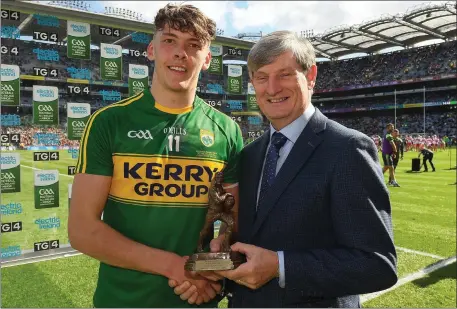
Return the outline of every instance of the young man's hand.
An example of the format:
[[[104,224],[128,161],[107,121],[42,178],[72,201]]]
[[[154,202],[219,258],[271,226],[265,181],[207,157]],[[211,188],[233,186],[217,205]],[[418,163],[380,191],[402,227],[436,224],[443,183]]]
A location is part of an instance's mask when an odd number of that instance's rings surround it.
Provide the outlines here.
[[[195,304],[199,305],[204,302],[206,303],[212,300],[221,291],[221,285],[214,281],[208,279],[194,272],[189,272],[184,269],[185,262],[187,261],[188,257],[182,257],[181,260],[177,264],[169,278],[169,285],[174,288],[175,293],[183,300],[187,300],[191,304]]]

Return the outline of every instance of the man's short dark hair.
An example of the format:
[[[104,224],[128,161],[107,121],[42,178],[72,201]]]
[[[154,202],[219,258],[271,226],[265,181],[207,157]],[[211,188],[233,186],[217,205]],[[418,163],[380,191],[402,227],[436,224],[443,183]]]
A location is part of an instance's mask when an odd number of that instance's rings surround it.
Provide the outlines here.
[[[390,123],[389,122],[386,126],[386,128],[390,126],[394,127],[394,124]]]
[[[186,4],[181,5],[167,4],[164,8],[160,9],[155,17],[154,23],[157,30],[160,31],[164,29],[167,25],[171,28],[183,32],[189,32],[196,36],[200,41],[209,43],[211,40],[215,39],[216,29],[216,23],[208,17],[200,10],[192,5]]]

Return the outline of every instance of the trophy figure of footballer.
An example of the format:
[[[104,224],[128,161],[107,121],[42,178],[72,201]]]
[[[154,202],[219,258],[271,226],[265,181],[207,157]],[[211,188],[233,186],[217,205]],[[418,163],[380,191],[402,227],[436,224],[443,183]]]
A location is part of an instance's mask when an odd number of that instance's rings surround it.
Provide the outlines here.
[[[197,253],[193,254],[186,263],[185,269],[191,271],[227,270],[233,269],[237,267],[242,263],[246,261],[243,255],[237,252],[230,251],[231,238],[235,222],[233,208],[235,201],[233,194],[225,192],[222,185],[223,179],[223,172],[217,172],[211,183],[209,191],[209,198],[208,211],[206,217],[204,226],[200,233],[197,249]],[[207,253],[203,252],[203,243],[207,236],[212,232],[213,224],[217,220],[226,225],[225,236],[220,252]]]

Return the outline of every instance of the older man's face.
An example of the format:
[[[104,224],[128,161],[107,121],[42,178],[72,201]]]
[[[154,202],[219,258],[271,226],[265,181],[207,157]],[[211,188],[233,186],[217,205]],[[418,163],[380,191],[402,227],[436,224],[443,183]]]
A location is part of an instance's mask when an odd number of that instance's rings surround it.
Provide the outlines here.
[[[269,119],[277,131],[291,123],[301,115],[309,104],[317,73],[317,68],[314,64],[307,72],[303,72],[302,68],[297,62],[292,52],[289,51],[282,54],[273,62],[258,69],[252,76],[252,83],[255,89],[257,100],[259,107],[265,116]]]

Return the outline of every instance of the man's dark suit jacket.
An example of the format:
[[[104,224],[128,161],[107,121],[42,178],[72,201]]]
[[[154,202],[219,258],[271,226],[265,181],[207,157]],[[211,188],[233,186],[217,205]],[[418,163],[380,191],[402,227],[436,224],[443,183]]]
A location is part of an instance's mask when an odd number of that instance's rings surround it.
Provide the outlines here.
[[[255,291],[230,282],[232,297],[229,301],[229,307],[360,307],[359,295],[389,288],[397,282],[396,265],[396,252],[393,241],[390,200],[381,170],[376,147],[370,138],[359,132],[345,127],[327,118],[316,107],[316,111],[296,142],[277,175],[271,188],[256,211],[257,192],[265,155],[270,137],[269,131],[246,147],[241,153],[239,185],[239,241],[275,251],[284,251],[285,277],[285,288],[279,287],[278,279],[274,279]]]

